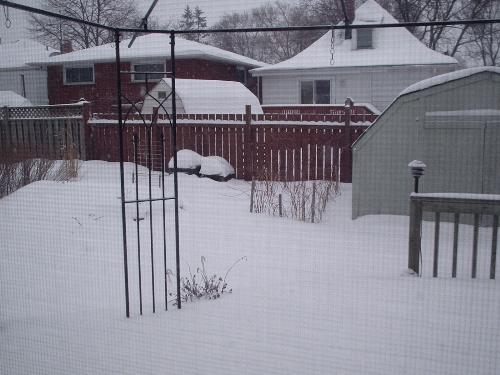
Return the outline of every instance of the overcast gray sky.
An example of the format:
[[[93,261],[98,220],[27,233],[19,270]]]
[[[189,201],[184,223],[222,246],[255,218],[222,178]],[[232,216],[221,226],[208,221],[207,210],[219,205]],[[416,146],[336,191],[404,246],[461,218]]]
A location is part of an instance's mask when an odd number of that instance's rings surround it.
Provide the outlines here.
[[[209,25],[214,23],[225,13],[229,13],[238,12],[271,2],[270,0],[159,0],[159,1],[152,15],[157,18],[161,24],[178,18],[182,13],[187,4],[194,8],[197,5],[204,11]],[[7,29],[3,9],[0,13],[0,37],[2,42],[6,42],[29,37],[29,35],[26,30],[27,24],[27,16],[25,12],[20,11],[13,9],[9,9],[9,16],[12,21],[11,27]],[[153,1],[153,0],[137,0],[138,6],[143,15]],[[15,2],[35,7],[40,7],[40,0],[16,0]],[[289,2],[294,2],[297,0],[285,0]]]

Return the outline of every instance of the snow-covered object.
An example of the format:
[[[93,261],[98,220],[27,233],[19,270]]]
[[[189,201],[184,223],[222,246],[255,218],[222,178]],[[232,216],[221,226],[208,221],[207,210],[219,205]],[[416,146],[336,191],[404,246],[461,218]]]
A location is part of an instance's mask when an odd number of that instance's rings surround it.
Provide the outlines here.
[[[219,176],[225,178],[235,173],[234,169],[224,158],[217,156],[209,156],[203,158],[201,165],[200,174],[207,176]]]
[[[414,160],[408,164],[408,167],[413,168],[426,168],[426,164],[421,161],[417,160]]]
[[[485,67],[478,67],[459,70],[444,74],[432,77],[421,81],[411,85],[402,91],[399,96],[422,90],[430,87],[446,83],[447,82],[467,77],[476,74],[483,72],[491,72],[495,73],[500,74],[500,67],[487,66]]]
[[[263,114],[258,98],[240,82],[231,81],[209,80],[185,79],[176,79],[177,113],[206,114],[212,113],[233,114],[240,114],[245,113],[245,105],[251,105],[253,114]],[[152,89],[151,94],[161,101],[157,92],[164,92],[168,96],[171,91],[171,78],[164,78]],[[150,97],[146,97],[142,109],[142,113],[151,113],[153,108],[158,106],[158,102]],[[163,105],[168,112],[171,113],[171,100],[166,100]]]
[[[33,40],[25,39],[21,39],[14,42],[8,43],[0,44],[0,70],[7,69],[24,67],[28,66],[26,64],[33,61],[44,60],[55,54],[58,54],[58,51],[52,48],[43,45]]]
[[[0,91],[0,107],[13,107],[32,106],[31,102],[29,100],[22,96],[12,91]]]
[[[373,48],[361,49],[355,49],[355,35],[350,39],[344,39],[342,30],[335,31],[335,42],[333,56],[333,63],[331,63],[331,31],[329,31],[310,46],[295,56],[277,64],[252,70],[257,76],[261,73],[295,69],[328,68],[364,66],[378,66],[438,64],[458,64],[454,58],[429,49],[405,28],[383,28],[373,29]],[[355,10],[354,25],[367,24],[397,24],[397,20],[374,0],[368,0]]]
[[[197,153],[191,150],[185,149],[177,152],[177,167],[181,169],[195,169],[200,167],[203,157]],[[174,168],[174,160],[172,156],[168,164],[168,168]]]
[[[195,58],[240,64],[247,67],[258,67],[265,66],[265,63],[234,53],[227,51],[208,45],[184,39],[181,37],[176,37],[175,44],[175,55],[177,59]],[[170,58],[170,36],[167,34],[149,34],[137,37],[131,48],[127,48],[131,39],[127,39],[120,42],[120,56],[123,61],[132,60],[162,58]],[[115,53],[114,42],[102,45],[56,56],[46,59],[41,59],[35,62],[48,65],[75,62],[115,62]]]

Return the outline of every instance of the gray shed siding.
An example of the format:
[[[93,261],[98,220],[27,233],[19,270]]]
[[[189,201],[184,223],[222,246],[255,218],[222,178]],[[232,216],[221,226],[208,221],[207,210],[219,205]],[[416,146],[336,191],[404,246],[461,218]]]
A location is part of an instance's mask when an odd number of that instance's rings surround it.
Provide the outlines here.
[[[4,70],[0,71],[0,91],[12,91],[22,96],[23,95],[21,74],[25,76],[25,80],[26,98],[34,105],[44,105],[48,104],[47,76],[47,72],[45,68],[39,69],[20,69]]]
[[[494,73],[484,72],[399,97],[383,114],[372,127],[353,147],[353,183],[352,212],[353,218],[368,214],[408,214],[408,197],[413,188],[413,181],[409,174],[408,163],[415,159],[422,160],[427,166],[426,175],[420,180],[420,192],[441,192],[500,193],[500,120],[497,116],[481,114],[473,115],[434,116],[428,112],[485,109],[500,109],[500,75]]]
[[[455,65],[447,65],[441,66],[429,65],[424,66],[378,67],[360,67],[344,69],[335,69],[318,71],[312,70],[291,71],[274,75],[262,75],[262,82],[263,104],[300,104],[300,80],[322,80],[329,79],[331,83],[331,104],[342,104],[348,96],[356,102],[361,103],[370,103],[380,110],[385,109],[403,89],[414,83],[433,76],[449,72],[455,69]]]

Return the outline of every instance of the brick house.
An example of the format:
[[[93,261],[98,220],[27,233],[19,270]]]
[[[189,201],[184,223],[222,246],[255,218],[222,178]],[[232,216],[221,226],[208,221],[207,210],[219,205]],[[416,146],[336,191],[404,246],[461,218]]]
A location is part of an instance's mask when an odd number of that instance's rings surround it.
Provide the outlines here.
[[[83,98],[91,103],[93,113],[109,113],[116,111],[116,73],[114,42],[104,45],[54,56],[36,64],[47,65],[47,78],[49,104],[57,104],[73,102]],[[203,79],[211,79],[241,82],[257,95],[257,80],[248,73],[249,69],[265,66],[267,64],[211,46],[176,37],[176,72],[178,78]],[[140,101],[146,91],[145,75],[139,72],[161,72],[170,71],[170,37],[165,34],[150,34],[137,37],[132,47],[128,48],[129,40],[123,40],[120,45],[121,71],[132,71],[138,73],[121,75],[122,91],[129,101]],[[148,91],[152,88],[164,75],[148,75]]]

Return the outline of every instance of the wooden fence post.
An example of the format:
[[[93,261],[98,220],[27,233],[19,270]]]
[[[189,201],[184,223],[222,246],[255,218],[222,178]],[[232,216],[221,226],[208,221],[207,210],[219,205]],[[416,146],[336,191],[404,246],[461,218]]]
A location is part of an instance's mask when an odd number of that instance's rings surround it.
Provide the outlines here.
[[[421,239],[422,215],[422,203],[414,200],[410,196],[410,206],[409,229],[409,239],[408,262],[408,268],[413,271],[418,275],[420,271],[419,266],[420,259]]]
[[[351,182],[352,178],[352,151],[351,147],[352,143],[352,138],[350,125],[351,121],[351,117],[353,102],[350,98],[346,98],[344,108],[344,135],[342,138],[343,144],[341,148],[342,152],[342,160],[341,175],[340,177],[342,182]]]
[[[244,174],[245,180],[249,181],[254,177],[253,168],[254,142],[254,135],[252,131],[251,124],[251,105],[245,105],[245,117],[244,145],[243,149],[244,155]]]
[[[11,143],[12,142],[8,135],[11,132],[8,132],[9,128],[8,129],[9,123],[9,107],[5,106],[1,108],[2,117],[2,121],[0,123],[0,131],[1,145],[3,150],[7,150],[7,145]]]

